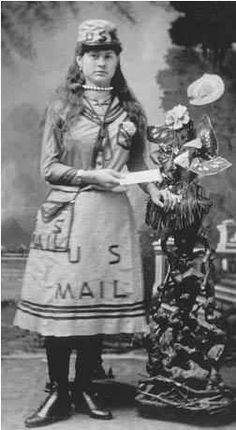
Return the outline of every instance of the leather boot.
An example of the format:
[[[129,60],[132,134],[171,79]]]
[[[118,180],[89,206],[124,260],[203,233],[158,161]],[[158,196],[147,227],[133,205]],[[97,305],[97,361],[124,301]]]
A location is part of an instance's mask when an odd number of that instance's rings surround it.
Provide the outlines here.
[[[75,376],[74,387],[72,391],[72,402],[74,403],[76,411],[89,414],[92,418],[105,419],[112,419],[112,413],[104,408],[101,399],[94,389],[92,382],[94,371],[97,367],[97,363],[101,361],[101,349],[102,345],[101,340],[101,336],[84,336],[82,337],[78,337],[76,344],[77,356],[75,366],[76,371]]]
[[[63,420],[69,418],[70,414],[71,406],[71,400],[67,388],[63,388],[59,386],[56,383],[52,386],[49,394],[37,410],[30,416],[25,420],[25,426],[28,428],[39,427],[48,425],[58,421]]]
[[[76,396],[76,400],[74,401],[75,405],[75,410],[78,412],[85,413],[89,415],[91,417],[97,419],[103,419],[108,420],[113,418],[111,412],[108,410],[104,408],[102,400],[100,396],[97,392],[95,392],[90,389],[82,391],[79,395]]]

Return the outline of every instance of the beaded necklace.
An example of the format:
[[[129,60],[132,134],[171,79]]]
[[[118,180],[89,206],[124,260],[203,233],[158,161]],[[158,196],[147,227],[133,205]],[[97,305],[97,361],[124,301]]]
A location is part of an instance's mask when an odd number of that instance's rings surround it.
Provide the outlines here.
[[[83,89],[91,91],[111,91],[115,88],[113,86],[107,87],[101,87],[93,86],[89,86],[85,84],[83,84],[82,87]]]

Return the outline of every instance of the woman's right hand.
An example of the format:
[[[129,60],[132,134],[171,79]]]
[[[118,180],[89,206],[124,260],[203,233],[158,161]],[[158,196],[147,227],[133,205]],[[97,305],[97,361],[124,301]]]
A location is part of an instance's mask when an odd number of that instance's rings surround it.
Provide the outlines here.
[[[100,187],[107,190],[113,189],[115,187],[120,185],[120,180],[122,176],[122,174],[112,169],[100,169],[98,170],[93,170],[85,171],[82,178],[85,183],[98,185]]]
[[[166,189],[161,190],[154,186],[151,186],[149,190],[150,196],[153,202],[158,206],[162,208],[165,207],[166,210],[173,209],[178,202],[179,202],[180,198],[179,196],[173,193]]]

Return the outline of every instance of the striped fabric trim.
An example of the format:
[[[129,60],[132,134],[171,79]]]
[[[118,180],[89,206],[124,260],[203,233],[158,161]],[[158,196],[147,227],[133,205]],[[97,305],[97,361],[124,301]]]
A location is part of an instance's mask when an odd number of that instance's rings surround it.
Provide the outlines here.
[[[22,300],[18,305],[18,309],[25,313],[41,318],[59,320],[87,319],[97,319],[101,318],[105,319],[114,318],[122,318],[143,316],[146,314],[144,306],[144,302],[139,302],[132,304],[126,304],[116,305],[112,304],[80,306],[60,306],[40,305],[30,302]]]
[[[124,110],[120,104],[118,103],[110,109],[108,114],[104,121],[106,125],[107,124],[111,123],[117,119],[120,115],[124,113]],[[89,106],[85,106],[83,112],[80,114],[82,115],[93,122],[100,125],[101,123],[101,119],[99,119],[97,115],[96,116],[92,110],[91,110]]]
[[[52,310],[56,309],[63,310],[69,309],[67,310],[77,310],[84,309],[88,310],[89,309],[102,308],[121,309],[125,307],[130,309],[142,306],[144,306],[144,302],[142,301],[137,302],[133,303],[128,303],[118,304],[110,303],[106,304],[106,303],[102,304],[84,305],[69,306],[51,305],[43,305],[29,301],[25,300],[21,300],[19,304],[25,305],[31,307],[46,309]]]

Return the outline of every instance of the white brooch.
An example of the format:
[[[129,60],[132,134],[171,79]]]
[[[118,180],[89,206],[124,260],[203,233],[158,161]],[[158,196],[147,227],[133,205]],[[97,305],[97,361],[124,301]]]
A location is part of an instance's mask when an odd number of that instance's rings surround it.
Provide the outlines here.
[[[131,137],[136,133],[137,129],[134,123],[128,120],[127,120],[123,122],[122,121],[121,127],[125,133],[127,133],[129,137]]]

